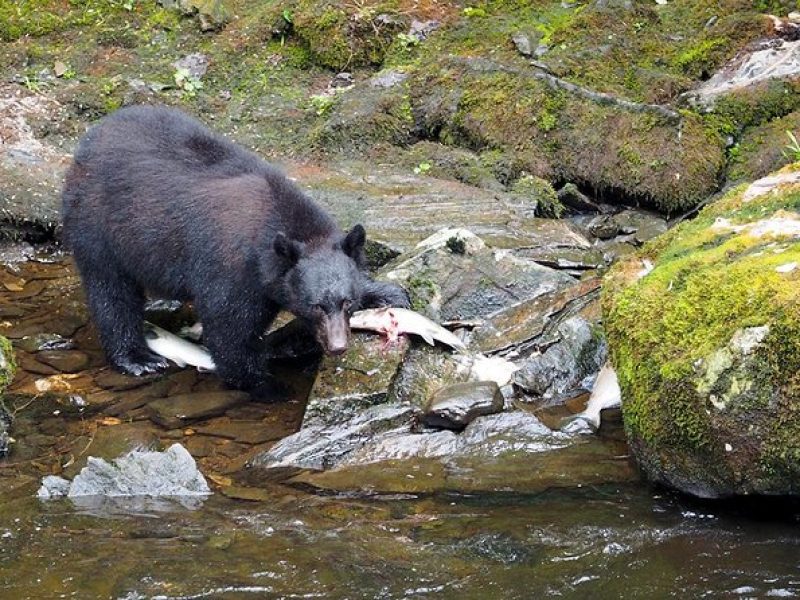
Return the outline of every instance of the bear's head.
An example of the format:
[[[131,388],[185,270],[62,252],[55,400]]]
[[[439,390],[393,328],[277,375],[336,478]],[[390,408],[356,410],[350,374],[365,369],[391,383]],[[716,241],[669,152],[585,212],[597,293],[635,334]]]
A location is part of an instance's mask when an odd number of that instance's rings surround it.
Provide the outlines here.
[[[285,308],[309,324],[323,350],[329,354],[342,354],[347,350],[350,334],[349,318],[352,313],[360,307],[363,276],[361,270],[366,235],[363,226],[357,225],[345,235],[326,239],[320,243],[308,244],[289,239],[282,233],[277,234],[273,244],[276,254],[286,261],[288,268],[283,278],[282,300]]]

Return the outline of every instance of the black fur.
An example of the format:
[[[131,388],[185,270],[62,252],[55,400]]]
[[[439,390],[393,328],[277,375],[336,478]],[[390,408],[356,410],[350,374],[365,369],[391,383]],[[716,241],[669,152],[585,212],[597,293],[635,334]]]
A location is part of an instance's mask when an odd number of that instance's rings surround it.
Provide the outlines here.
[[[119,369],[136,375],[161,370],[167,363],[147,350],[142,332],[144,293],[192,301],[204,327],[205,341],[223,378],[235,387],[250,388],[264,382],[261,336],[282,308],[310,322],[323,349],[334,354],[346,350],[350,313],[359,308],[388,305],[408,306],[408,295],[397,285],[374,282],[363,273],[365,232],[360,224],[344,235],[329,215],[304,195],[291,181],[256,155],[212,133],[197,121],[172,108],[140,106],[119,110],[91,129],[81,141],[67,175],[63,195],[64,239],[74,254],[108,360]]]

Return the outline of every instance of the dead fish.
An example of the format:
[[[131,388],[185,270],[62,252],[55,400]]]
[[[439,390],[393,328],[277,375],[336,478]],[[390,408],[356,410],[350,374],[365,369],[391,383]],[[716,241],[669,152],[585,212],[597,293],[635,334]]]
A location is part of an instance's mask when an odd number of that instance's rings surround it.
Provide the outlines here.
[[[148,347],[154,352],[172,361],[180,367],[184,367],[188,364],[196,367],[200,371],[214,371],[216,367],[208,350],[203,346],[198,345],[184,339],[149,322],[145,322],[145,340]]]
[[[562,425],[561,430],[570,433],[579,432],[586,429],[587,424],[593,432],[600,428],[600,414],[603,409],[621,406],[621,394],[616,373],[608,361],[601,369],[597,377],[585,411],[568,418],[566,423]]]
[[[387,336],[390,342],[396,340],[400,334],[415,334],[423,338],[428,344],[433,345],[438,341],[460,351],[466,351],[466,346],[456,335],[422,315],[409,309],[386,307],[387,308],[368,309],[355,312],[350,319],[350,328],[374,331]]]

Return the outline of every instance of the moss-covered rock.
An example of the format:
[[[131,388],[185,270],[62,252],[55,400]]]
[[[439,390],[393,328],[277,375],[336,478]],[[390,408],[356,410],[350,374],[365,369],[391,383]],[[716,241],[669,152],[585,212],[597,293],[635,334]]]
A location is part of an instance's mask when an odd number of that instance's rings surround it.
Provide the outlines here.
[[[379,143],[387,143],[400,146],[410,143],[414,126],[405,75],[398,72],[385,72],[342,92],[338,96],[328,95],[312,96],[311,108],[324,118],[311,132],[312,144],[326,150],[357,152],[362,152]]]
[[[412,105],[418,125],[426,137],[479,150],[496,149],[515,155],[528,172],[549,180],[570,180],[600,192],[635,199],[668,212],[679,211],[696,203],[715,189],[724,163],[724,143],[722,137],[704,125],[700,118],[694,114],[672,115],[645,105],[625,106],[556,87],[531,68],[512,68],[487,60],[452,59],[438,63],[412,76]]]
[[[795,111],[783,117],[775,119],[762,125],[746,130],[736,146],[729,151],[730,159],[728,179],[735,182],[749,181],[763,177],[795,159],[795,152],[788,147],[793,143],[787,132],[791,132],[796,138],[800,137],[800,111]]]
[[[397,13],[390,2],[360,2],[346,3],[327,0],[299,0],[288,9],[294,30],[308,45],[317,61],[324,65],[334,69],[382,63],[385,54],[395,36],[406,28],[405,18]]]
[[[651,479],[700,496],[714,497],[738,494],[800,494],[800,190],[799,163],[786,168],[783,178],[790,181],[771,189],[762,183],[748,191],[743,185],[703,210],[695,220],[681,224],[614,267],[607,278],[603,296],[604,320],[612,359],[622,389],[625,426],[634,455],[644,471]]]

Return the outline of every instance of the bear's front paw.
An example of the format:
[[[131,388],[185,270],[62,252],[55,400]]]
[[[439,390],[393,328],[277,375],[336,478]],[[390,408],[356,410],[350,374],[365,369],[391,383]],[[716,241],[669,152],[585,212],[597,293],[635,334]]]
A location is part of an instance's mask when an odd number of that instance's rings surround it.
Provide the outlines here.
[[[154,353],[147,351],[139,351],[128,356],[122,357],[116,357],[111,360],[114,367],[118,370],[124,373],[135,376],[139,376],[157,373],[167,369],[169,366],[167,359]]]

